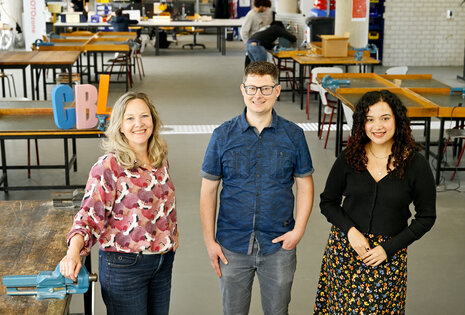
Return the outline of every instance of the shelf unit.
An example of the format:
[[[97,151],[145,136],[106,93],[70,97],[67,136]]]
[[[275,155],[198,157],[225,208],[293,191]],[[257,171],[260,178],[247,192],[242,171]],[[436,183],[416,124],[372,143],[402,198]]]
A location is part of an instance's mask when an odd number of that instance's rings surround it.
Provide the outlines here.
[[[377,45],[379,51],[378,57],[382,62],[383,54],[384,27],[384,14],[385,10],[384,5],[385,0],[370,0],[369,23],[368,43]],[[372,57],[377,57],[373,55]]]

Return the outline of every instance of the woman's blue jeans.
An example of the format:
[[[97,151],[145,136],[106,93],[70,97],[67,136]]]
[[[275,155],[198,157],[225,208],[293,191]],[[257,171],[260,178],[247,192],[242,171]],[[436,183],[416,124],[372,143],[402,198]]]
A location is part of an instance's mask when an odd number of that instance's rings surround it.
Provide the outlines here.
[[[116,315],[116,314],[127,315],[168,315],[169,311],[171,284],[173,262],[175,254],[171,251],[164,254],[143,255],[142,254],[109,252],[99,250],[99,274],[102,296],[107,309],[107,314]]]

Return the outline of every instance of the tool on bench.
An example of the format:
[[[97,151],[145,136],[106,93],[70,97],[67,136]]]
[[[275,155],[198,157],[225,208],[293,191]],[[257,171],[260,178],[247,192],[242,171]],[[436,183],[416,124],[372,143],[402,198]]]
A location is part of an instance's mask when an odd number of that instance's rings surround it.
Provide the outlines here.
[[[355,51],[354,55],[354,59],[358,61],[362,61],[364,52],[369,50],[370,54],[376,54],[376,59],[378,59],[378,49],[376,45],[374,44],[367,44],[366,46],[361,48],[357,48],[351,47],[351,49]]]
[[[3,276],[3,284],[7,289],[7,295],[35,295],[38,300],[53,298],[64,299],[67,294],[73,294],[86,293],[89,287],[89,283],[97,281],[97,275],[89,273],[84,265],[81,268],[78,274],[76,282],[68,278],[65,278],[60,272],[60,264],[58,264],[54,271],[42,271],[37,275],[21,275]]]
[[[350,86],[350,80],[338,80],[333,78],[329,75],[325,75],[322,81],[322,84],[321,84],[323,88],[328,89],[334,90],[338,88],[342,85],[345,85]]]
[[[460,87],[456,88],[452,88],[450,89],[450,93],[451,95],[455,94],[462,95],[463,98],[465,98],[465,87],[461,88],[463,87]]]
[[[107,124],[107,120],[109,116],[110,115],[104,114],[97,114],[96,116],[98,120],[98,123],[97,128],[101,131],[105,131],[106,126]]]

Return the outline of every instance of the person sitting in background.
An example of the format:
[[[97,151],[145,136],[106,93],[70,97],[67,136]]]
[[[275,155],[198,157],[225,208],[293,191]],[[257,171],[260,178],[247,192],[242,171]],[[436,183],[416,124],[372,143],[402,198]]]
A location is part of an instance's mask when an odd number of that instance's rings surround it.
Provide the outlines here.
[[[296,36],[288,32],[281,21],[273,21],[269,27],[262,31],[257,32],[251,36],[251,38],[247,41],[246,50],[247,54],[251,61],[267,61],[266,49],[271,50],[275,41],[279,37],[283,37],[287,39],[291,42],[296,42]]]
[[[134,24],[138,24],[138,21],[129,19],[127,16],[123,15],[123,12],[121,8],[119,8],[109,17],[111,18],[107,21],[113,26],[113,31],[118,32],[128,32],[129,30],[129,25]],[[139,34],[138,32],[138,36],[139,38]]]
[[[250,37],[255,33],[261,30],[266,26],[270,25],[274,18],[271,8],[272,5],[270,0],[254,0],[252,9],[248,12],[244,19],[244,21],[242,25],[240,34],[245,45]],[[245,66],[246,68],[250,62],[250,59],[246,53]]]

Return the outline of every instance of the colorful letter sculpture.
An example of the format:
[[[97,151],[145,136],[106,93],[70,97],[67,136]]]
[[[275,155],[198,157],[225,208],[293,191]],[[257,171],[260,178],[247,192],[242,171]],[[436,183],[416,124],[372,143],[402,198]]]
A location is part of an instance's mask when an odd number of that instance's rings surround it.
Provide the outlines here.
[[[75,94],[70,86],[66,85],[60,85],[55,88],[52,93],[52,102],[55,124],[62,129],[71,129],[76,125],[76,129],[89,129],[94,128],[98,123],[98,128],[103,131],[105,125],[105,121],[112,111],[107,109],[107,104],[109,85],[109,75],[100,75],[99,91],[92,85],[88,84],[82,85],[76,85]],[[65,108],[65,103],[70,103],[75,101],[75,108]]]

